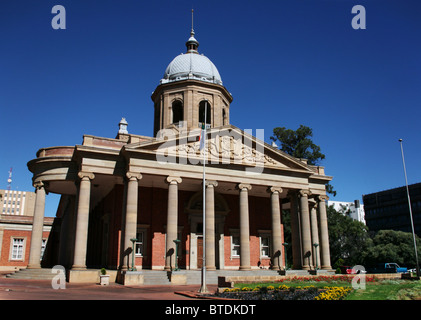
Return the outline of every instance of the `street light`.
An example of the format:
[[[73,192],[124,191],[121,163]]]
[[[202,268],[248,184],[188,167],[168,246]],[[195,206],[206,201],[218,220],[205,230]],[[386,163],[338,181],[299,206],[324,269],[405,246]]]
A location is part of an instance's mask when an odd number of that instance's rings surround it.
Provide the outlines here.
[[[133,238],[129,240],[132,242],[132,248],[133,246],[132,253],[132,268],[128,269],[131,271],[136,271],[135,264],[134,265],[135,251],[135,242],[139,241],[135,238]]]
[[[316,270],[318,270],[318,261],[317,248],[319,245],[318,243],[314,243],[313,245],[315,248],[314,253],[315,251],[315,255],[316,261],[315,261],[316,263]]]
[[[413,238],[414,248],[415,252],[416,266],[416,271],[417,277],[419,280],[420,276],[420,269],[418,261],[418,257],[416,241],[414,227],[412,212],[411,202],[410,197],[408,184],[407,179],[406,169],[405,165],[403,147],[403,140],[399,139],[400,144],[401,148],[402,159],[404,172],[406,186],[407,194],[409,209],[411,225]]]
[[[179,270],[178,265],[178,244],[182,241],[177,239],[172,241],[175,243],[175,267],[174,271],[178,271]]]
[[[288,244],[289,243],[285,242],[281,244],[284,246],[285,263],[285,271],[288,270],[287,253],[287,248]]]

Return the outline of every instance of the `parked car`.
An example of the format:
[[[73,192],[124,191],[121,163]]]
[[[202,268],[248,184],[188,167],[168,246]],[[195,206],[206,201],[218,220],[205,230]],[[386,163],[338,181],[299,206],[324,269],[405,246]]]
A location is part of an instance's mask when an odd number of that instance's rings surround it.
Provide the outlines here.
[[[353,274],[368,273],[364,270],[362,270],[356,266],[352,267],[353,266],[342,266],[340,267],[341,271],[341,274]]]
[[[389,263],[382,263],[373,268],[369,268],[368,271],[370,273],[407,273],[408,271],[409,270],[405,267],[400,267],[397,263],[391,262],[387,262]]]

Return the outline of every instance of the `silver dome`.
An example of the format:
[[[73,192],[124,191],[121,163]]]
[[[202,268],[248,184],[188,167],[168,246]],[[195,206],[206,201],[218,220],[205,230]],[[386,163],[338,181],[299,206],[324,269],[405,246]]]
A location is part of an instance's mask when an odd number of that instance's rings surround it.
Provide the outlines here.
[[[222,80],[220,75],[215,65],[211,61],[211,60],[202,54],[198,54],[196,50],[196,52],[188,52],[184,54],[179,55],[173,59],[166,69],[161,83],[165,83],[184,80],[189,79],[193,79],[222,85]]]

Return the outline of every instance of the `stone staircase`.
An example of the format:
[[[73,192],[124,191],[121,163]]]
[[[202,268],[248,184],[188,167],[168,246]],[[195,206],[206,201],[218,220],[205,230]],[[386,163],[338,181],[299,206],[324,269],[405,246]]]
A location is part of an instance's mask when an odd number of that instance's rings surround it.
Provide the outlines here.
[[[21,269],[18,271],[6,275],[6,278],[21,279],[42,280],[52,280],[57,274],[58,273],[53,273],[51,268],[43,268],[39,269]]]
[[[170,276],[168,272],[166,271],[145,270],[140,273],[144,275],[144,280],[143,284],[146,285],[169,285],[171,284],[169,276]]]
[[[141,270],[134,273],[143,275],[143,285],[171,285],[171,275],[180,275],[185,276],[187,286],[188,285],[200,285],[202,272],[199,270],[182,270],[170,272],[159,270]],[[264,269],[264,270],[241,271],[235,270],[224,270],[206,271],[206,284],[218,284],[218,277],[242,277],[243,279],[246,277],[256,277],[262,279],[281,275],[277,271]],[[40,280],[51,280],[58,274],[52,272],[52,269],[48,268],[43,268],[39,269],[22,269],[16,272],[12,273],[6,275],[6,278]],[[288,270],[286,273],[287,276],[308,276],[309,272],[305,270]],[[328,274],[319,270],[319,274],[321,273]]]

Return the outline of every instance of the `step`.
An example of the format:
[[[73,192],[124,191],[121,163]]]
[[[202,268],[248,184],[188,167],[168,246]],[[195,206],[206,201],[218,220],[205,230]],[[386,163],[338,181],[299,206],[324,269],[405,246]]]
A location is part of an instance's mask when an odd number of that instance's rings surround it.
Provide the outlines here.
[[[58,273],[53,273],[50,268],[43,268],[39,269],[22,269],[13,273],[9,274],[6,275],[6,278],[18,279],[22,279],[43,280],[52,280],[57,274]]]

